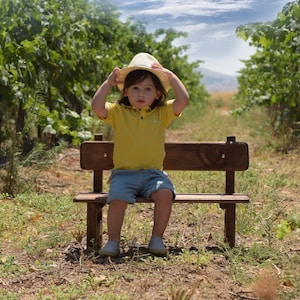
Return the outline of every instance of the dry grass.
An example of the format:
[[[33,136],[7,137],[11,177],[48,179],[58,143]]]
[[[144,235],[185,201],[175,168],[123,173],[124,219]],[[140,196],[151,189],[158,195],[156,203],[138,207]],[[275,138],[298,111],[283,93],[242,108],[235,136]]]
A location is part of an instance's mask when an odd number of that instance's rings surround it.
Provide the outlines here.
[[[280,281],[275,271],[271,269],[267,269],[265,270],[261,270],[258,275],[253,282],[250,288],[254,291],[254,295],[258,298],[262,300],[279,300]]]

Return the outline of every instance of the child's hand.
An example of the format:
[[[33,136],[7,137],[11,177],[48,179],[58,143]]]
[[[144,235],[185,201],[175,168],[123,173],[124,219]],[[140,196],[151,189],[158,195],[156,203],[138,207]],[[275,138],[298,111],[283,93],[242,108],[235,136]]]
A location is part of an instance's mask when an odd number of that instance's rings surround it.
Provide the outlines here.
[[[122,83],[122,81],[118,81],[117,78],[119,71],[120,73],[120,68],[116,67],[110,74],[107,79],[107,81],[111,86],[116,85]]]
[[[166,75],[168,77],[170,85],[171,85],[174,92],[175,100],[173,103],[173,110],[175,115],[178,117],[188,103],[189,101],[189,95],[184,85],[178,77],[171,71],[163,67],[160,64],[156,63],[152,63],[152,68],[160,71]]]
[[[169,70],[165,68],[161,65],[158,63],[153,63],[152,66],[152,68],[158,70],[162,71],[162,73],[166,74],[168,77],[169,78],[171,77],[173,73]]]

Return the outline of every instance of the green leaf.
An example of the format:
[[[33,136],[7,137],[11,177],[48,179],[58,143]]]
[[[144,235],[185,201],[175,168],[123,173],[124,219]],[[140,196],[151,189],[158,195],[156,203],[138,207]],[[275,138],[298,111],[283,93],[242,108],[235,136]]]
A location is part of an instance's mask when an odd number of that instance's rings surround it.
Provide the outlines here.
[[[300,119],[299,100],[299,68],[300,52],[299,48],[300,42],[300,26],[299,22],[300,8],[300,1],[286,4],[282,11],[273,22],[242,25],[237,28],[237,35],[245,40],[250,39],[249,44],[257,48],[257,52],[248,59],[244,61],[245,67],[241,71],[238,79],[239,85],[239,91],[236,97],[239,101],[242,109],[236,109],[243,112],[247,108],[249,109],[254,106],[265,106],[270,113],[268,121],[270,126],[273,130],[273,137],[290,136],[292,131],[299,140],[299,135],[298,131],[294,130],[296,122]],[[287,139],[287,143],[291,142]]]
[[[259,39],[261,45],[264,47],[269,47],[267,46],[271,44],[271,42],[264,36],[260,37],[260,41]]]
[[[238,37],[244,40],[245,42],[248,38],[248,37],[244,29],[243,31],[242,28],[238,27],[237,31],[236,29],[237,37]]]
[[[45,133],[49,134],[54,135],[56,134],[56,130],[53,128],[51,124],[49,124],[44,128],[43,133]]]

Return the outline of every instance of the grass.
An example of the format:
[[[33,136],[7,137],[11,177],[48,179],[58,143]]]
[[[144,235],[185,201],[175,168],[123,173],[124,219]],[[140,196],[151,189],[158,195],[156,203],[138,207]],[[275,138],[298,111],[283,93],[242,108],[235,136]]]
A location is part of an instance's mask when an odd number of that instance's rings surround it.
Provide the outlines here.
[[[239,118],[233,118],[227,113],[233,106],[231,102],[232,93],[213,95],[206,113],[191,109],[183,116],[183,120],[173,126],[168,135],[171,139],[184,140],[224,140],[227,135],[235,135],[237,140],[249,142],[250,148],[250,169],[236,175],[238,191],[249,193],[251,201],[248,205],[237,205],[237,248],[231,249],[223,244],[223,212],[218,205],[175,205],[165,239],[171,251],[169,258],[157,258],[150,256],[144,251],[151,234],[153,205],[142,204],[129,207],[123,228],[121,246],[128,255],[117,261],[102,260],[84,251],[85,222],[86,206],[72,203],[72,194],[81,189],[91,177],[79,171],[74,171],[68,188],[49,192],[27,192],[10,200],[3,194],[0,200],[0,299],[106,299],[110,300],[149,299],[210,299],[235,297],[235,299],[300,299],[300,269],[299,196],[300,192],[299,179],[300,174],[299,151],[284,154],[273,152],[264,122],[264,110],[254,110]],[[224,175],[216,173],[208,174],[204,172],[169,172],[178,192],[216,191],[223,188]],[[48,177],[53,173],[62,182],[65,178],[64,168],[48,168]]]

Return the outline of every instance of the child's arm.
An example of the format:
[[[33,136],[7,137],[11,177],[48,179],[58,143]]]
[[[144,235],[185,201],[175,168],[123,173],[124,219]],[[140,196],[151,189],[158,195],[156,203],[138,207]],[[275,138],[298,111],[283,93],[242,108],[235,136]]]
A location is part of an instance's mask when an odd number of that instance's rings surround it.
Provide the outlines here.
[[[117,77],[117,75],[120,70],[119,68],[115,68],[112,72],[108,77],[106,81],[105,80],[96,92],[93,98],[91,106],[95,113],[102,119],[106,119],[107,117],[107,110],[105,106],[106,101],[109,93],[110,92],[113,85],[118,84]]]
[[[175,100],[173,105],[174,113],[175,115],[179,115],[183,110],[188,103],[189,101],[189,95],[185,87],[181,81],[174,73],[158,64],[154,64],[153,63],[152,68],[161,70],[163,72],[168,76],[169,80],[170,83],[173,89],[175,96]]]

